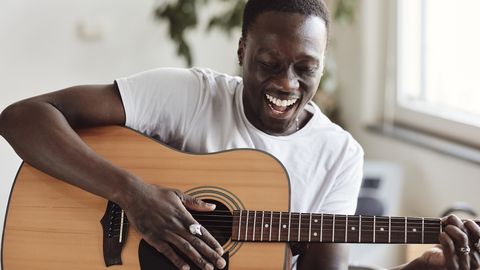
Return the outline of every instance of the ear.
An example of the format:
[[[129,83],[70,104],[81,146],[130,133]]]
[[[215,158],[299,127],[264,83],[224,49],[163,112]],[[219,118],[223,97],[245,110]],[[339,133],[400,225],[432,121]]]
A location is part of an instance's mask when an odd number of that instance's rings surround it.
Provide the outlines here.
[[[245,41],[243,37],[242,36],[239,40],[239,42],[237,52],[238,62],[241,67],[243,65],[243,61],[245,52],[245,45],[246,47]]]

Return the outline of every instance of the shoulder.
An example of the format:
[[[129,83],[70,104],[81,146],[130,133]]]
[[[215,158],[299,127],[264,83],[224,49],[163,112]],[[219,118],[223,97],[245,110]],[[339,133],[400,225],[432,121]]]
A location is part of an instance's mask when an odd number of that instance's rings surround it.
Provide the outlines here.
[[[353,137],[350,133],[338,125],[334,123],[323,114],[316,104],[312,104],[313,113],[314,113],[310,135],[321,147],[322,155],[323,157],[328,156],[330,161],[334,163],[330,164],[334,167],[345,163],[363,163],[364,152],[361,146]]]
[[[211,69],[207,68],[194,67],[189,70],[198,77],[202,83],[206,86],[213,89],[221,89],[226,90],[232,92],[243,82],[241,77],[219,72]]]

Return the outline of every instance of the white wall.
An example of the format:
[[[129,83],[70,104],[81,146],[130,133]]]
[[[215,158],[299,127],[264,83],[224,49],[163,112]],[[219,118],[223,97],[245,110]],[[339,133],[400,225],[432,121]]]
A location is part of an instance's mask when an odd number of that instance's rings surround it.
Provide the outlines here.
[[[166,23],[154,20],[153,15],[154,6],[163,1],[93,0],[74,1],[52,0],[5,0],[0,2],[0,111],[13,102],[32,96],[78,84],[111,83],[114,79],[144,70],[162,66],[170,66],[179,67],[184,66],[184,61],[176,56],[175,49],[166,32],[167,27]],[[194,65],[209,67],[223,72],[232,73],[237,72],[236,49],[239,32],[230,38],[223,34],[215,31],[207,34],[202,30],[192,32],[188,39],[195,45],[192,49],[195,57]],[[0,230],[3,230],[3,220],[9,192],[20,162],[20,160],[1,136],[0,138]],[[82,22],[101,34],[97,40],[82,39],[78,34],[78,27]],[[213,12],[220,10],[222,6],[218,4],[208,7],[201,12],[202,18]],[[205,26],[205,18],[201,23]]]

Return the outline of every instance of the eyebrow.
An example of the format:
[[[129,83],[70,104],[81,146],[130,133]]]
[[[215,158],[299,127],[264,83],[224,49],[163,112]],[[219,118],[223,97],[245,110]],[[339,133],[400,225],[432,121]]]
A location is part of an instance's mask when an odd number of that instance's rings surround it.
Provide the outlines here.
[[[280,55],[277,50],[265,48],[260,48],[258,51],[257,55],[261,55],[265,54],[272,55],[277,57],[281,56]],[[320,63],[320,59],[310,54],[306,53],[305,53],[298,57],[302,60],[305,60],[314,61],[316,65]]]

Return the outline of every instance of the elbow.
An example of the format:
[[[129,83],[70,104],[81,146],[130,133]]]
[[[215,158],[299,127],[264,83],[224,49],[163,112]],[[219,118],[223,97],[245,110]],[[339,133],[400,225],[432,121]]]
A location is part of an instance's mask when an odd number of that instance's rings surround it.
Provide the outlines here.
[[[15,103],[10,105],[6,108],[0,113],[0,135],[4,137],[6,137],[8,132],[12,129],[13,123],[15,123],[15,119],[18,119],[18,116],[20,113],[22,105],[19,103]]]
[[[26,101],[21,101],[11,104],[0,113],[0,135],[7,139],[15,134],[17,130],[21,128],[24,124],[26,120],[25,117],[32,113],[35,104],[29,104],[32,102]]]

